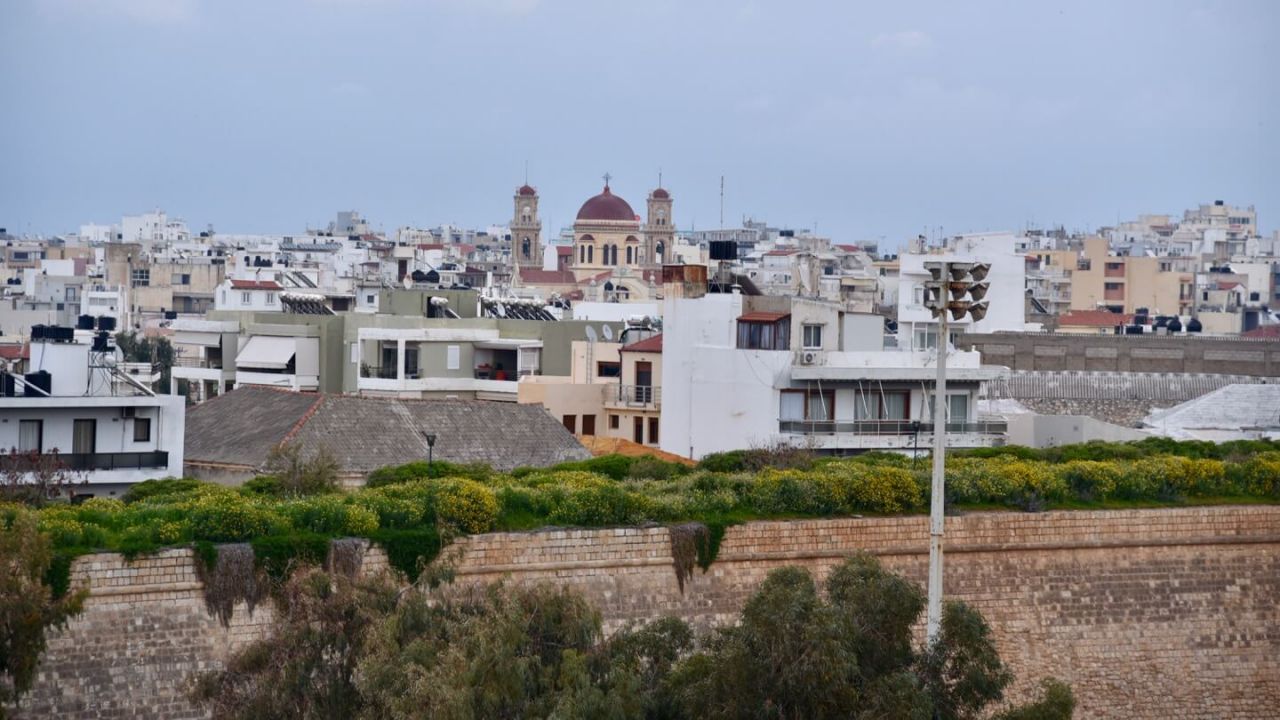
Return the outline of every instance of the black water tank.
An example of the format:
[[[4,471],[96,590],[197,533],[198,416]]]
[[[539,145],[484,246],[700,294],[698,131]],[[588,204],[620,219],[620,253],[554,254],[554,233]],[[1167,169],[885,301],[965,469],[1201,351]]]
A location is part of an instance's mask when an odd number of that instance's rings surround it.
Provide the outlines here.
[[[1170,319],[1166,326],[1169,333],[1177,333],[1182,331],[1183,327],[1180,321],[1176,316],[1175,318]]]
[[[97,321],[97,325],[98,329],[110,332],[115,330],[116,326],[116,318],[111,316],[100,316]]]
[[[30,337],[32,341],[44,341],[47,337],[47,326],[42,324],[32,325]]]
[[[104,331],[98,331],[93,338],[91,349],[93,352],[102,353],[110,351],[110,336],[108,332]]]
[[[48,371],[43,370],[26,374],[24,378],[26,385],[24,395],[28,397],[42,397],[42,393],[38,392],[35,388],[39,388],[43,390],[45,394],[51,394],[51,375]]]
[[[1138,335],[1143,334],[1144,331],[1142,326],[1138,325],[1133,325],[1125,327],[1125,335]]]
[[[711,241],[709,245],[710,259],[715,260],[733,260],[737,259],[737,244],[733,241]]]
[[[6,372],[0,374],[0,397],[12,397],[16,396],[16,380],[13,374]]]
[[[164,311],[163,315],[164,319],[168,320],[172,320],[177,319],[178,315],[177,311],[173,311]]]
[[[1192,318],[1188,323],[1186,329],[1188,333],[1200,333],[1203,328],[1202,323],[1196,318]]]
[[[95,318],[90,315],[79,315],[77,323],[77,329],[84,330],[92,330],[95,326]]]

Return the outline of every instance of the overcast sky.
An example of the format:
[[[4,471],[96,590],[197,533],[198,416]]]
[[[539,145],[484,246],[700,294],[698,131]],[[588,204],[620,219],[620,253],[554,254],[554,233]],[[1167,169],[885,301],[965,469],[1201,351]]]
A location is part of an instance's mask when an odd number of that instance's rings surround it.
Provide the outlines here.
[[[477,0],[0,0],[0,224],[13,232],[55,233],[160,207],[201,229],[209,222],[222,232],[288,232],[325,223],[340,209],[357,209],[381,227],[506,223],[526,165],[543,198],[544,229],[565,225],[610,171],[614,188],[639,211],[661,168],[681,228],[719,226],[720,176],[725,176],[724,222],[735,226],[745,214],[785,227],[812,227],[843,242],[882,238],[889,247],[914,234],[1063,225],[1080,230],[1149,212],[1173,212],[1216,199],[1256,207],[1267,233],[1280,224],[1280,2],[1153,1],[1149,2],[781,2]]]

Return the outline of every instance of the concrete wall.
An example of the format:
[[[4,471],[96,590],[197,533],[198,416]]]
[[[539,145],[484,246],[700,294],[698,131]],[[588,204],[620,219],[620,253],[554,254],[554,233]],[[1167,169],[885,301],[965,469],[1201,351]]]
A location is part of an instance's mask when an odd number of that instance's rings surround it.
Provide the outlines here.
[[[984,364],[1007,366],[1014,370],[1135,372],[1232,374],[1256,376],[1280,376],[1280,343],[1273,341],[1209,337],[1135,336],[1100,335],[1096,336],[1064,335],[1041,333],[997,333],[993,334],[965,334],[959,338],[959,348],[981,351]]]
[[[1280,701],[1280,505],[1099,512],[980,513],[947,519],[946,594],[981,609],[991,624],[1001,652],[1017,675],[1013,697],[1023,697],[1043,675],[1053,675],[1073,685],[1079,704],[1076,718],[1186,718],[1273,717]],[[550,582],[578,588],[601,610],[607,629],[672,613],[700,626],[730,621],[772,568],[800,564],[822,576],[851,552],[864,550],[879,556],[887,567],[923,584],[927,566],[927,517],[748,523],[730,529],[709,572],[694,571],[681,593],[673,571],[668,530],[660,527],[491,534],[461,539],[457,582]],[[68,718],[201,717],[182,696],[191,672],[220,666],[231,649],[259,636],[270,619],[269,605],[249,616],[241,607],[227,630],[206,614],[189,550],[173,550],[130,564],[117,555],[96,555],[77,560],[72,577],[94,589],[84,613],[52,636],[35,687],[19,716]],[[384,566],[385,557],[374,549],[366,557],[366,572]]]
[[[1008,416],[1008,444],[1039,448],[1095,441],[1120,442],[1134,441],[1149,437],[1150,433],[1099,420],[1093,417],[1077,415],[1043,415],[1036,413],[1021,413]]]

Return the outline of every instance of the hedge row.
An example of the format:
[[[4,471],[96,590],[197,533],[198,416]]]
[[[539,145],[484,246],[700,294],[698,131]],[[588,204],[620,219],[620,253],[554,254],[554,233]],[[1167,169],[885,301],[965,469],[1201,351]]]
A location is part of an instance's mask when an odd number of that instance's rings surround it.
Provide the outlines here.
[[[101,548],[133,555],[181,544],[252,542],[265,564],[282,563],[289,555],[315,555],[329,538],[363,536],[387,547],[395,566],[411,575],[440,549],[442,534],[529,529],[546,526],[602,526],[699,521],[721,534],[725,525],[756,518],[809,517],[913,512],[926,509],[929,492],[929,462],[876,452],[851,459],[826,460],[787,470],[767,467],[755,473],[719,472],[614,456],[543,470],[498,474],[486,468],[446,466],[465,475],[437,477],[439,471],[419,463],[379,470],[376,486],[297,499],[277,499],[251,487],[236,489],[184,479],[151,481],[134,486],[124,500],[93,499],[79,505],[54,505],[39,510],[39,525],[64,557]],[[951,504],[1036,509],[1047,507],[1118,500],[1174,503],[1201,498],[1243,497],[1280,502],[1280,451],[1263,451],[1232,460],[1164,454],[1128,460],[1073,459],[1060,462],[1023,458],[1014,453],[950,457],[947,464],[947,499]]]

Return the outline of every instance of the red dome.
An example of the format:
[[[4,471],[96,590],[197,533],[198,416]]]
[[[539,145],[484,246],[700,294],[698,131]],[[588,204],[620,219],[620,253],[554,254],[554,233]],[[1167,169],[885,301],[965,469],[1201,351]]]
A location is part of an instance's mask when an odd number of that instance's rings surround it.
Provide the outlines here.
[[[517,190],[518,195],[525,196],[534,196],[537,194],[536,189],[529,185],[525,184]]]
[[[635,222],[636,215],[630,205],[622,198],[613,194],[607,184],[602,193],[591,198],[582,205],[576,217],[577,220],[585,220],[620,221]]]
[[[657,188],[651,194],[652,198],[657,199],[669,199],[670,197],[669,192],[662,188]]]

